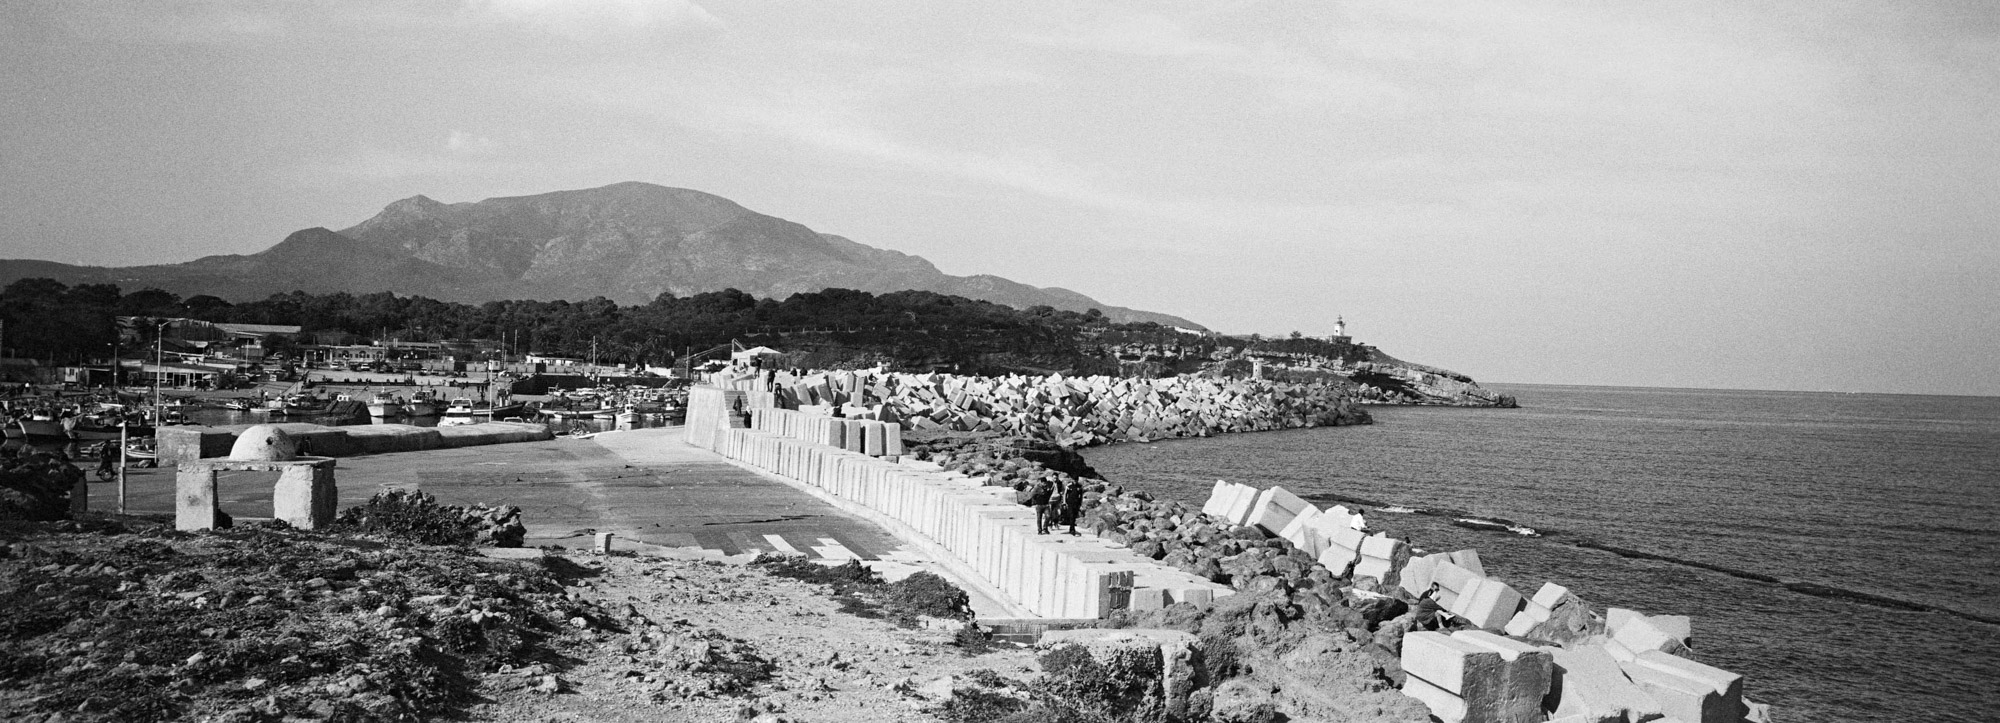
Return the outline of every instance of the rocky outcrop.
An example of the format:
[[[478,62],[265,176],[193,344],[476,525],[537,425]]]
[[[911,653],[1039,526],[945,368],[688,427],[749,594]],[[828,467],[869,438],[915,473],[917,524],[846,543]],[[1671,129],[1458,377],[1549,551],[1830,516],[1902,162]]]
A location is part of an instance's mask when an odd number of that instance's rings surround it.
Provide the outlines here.
[[[1359,397],[1366,403],[1514,408],[1518,405],[1513,396],[1484,389],[1468,376],[1451,371],[1393,360],[1386,361],[1357,362],[1352,365],[1350,378],[1357,384]]]

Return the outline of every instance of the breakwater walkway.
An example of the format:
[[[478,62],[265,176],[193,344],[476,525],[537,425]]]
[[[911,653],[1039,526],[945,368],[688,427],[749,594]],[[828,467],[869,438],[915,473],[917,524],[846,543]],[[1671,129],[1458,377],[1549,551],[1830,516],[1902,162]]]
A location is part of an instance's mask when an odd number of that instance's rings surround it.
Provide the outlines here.
[[[522,507],[530,545],[589,546],[594,532],[613,532],[624,546],[673,550],[716,558],[780,551],[829,560],[858,559],[916,564],[923,560],[876,526],[850,516],[770,476],[747,470],[682,442],[680,427],[604,433],[590,437],[346,457],[337,461],[339,504],[344,509],[387,489],[423,491],[446,503]],[[174,470],[130,470],[128,508],[134,514],[173,513]],[[252,473],[224,473],[219,485],[223,509],[242,519],[271,516],[271,485],[248,483]],[[91,483],[92,509],[116,508],[116,484]]]

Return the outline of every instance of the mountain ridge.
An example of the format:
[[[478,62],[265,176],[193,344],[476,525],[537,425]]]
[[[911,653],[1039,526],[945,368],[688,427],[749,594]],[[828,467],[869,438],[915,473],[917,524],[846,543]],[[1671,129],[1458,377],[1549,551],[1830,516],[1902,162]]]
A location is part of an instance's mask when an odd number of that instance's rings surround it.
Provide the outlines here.
[[[991,275],[951,276],[920,256],[878,248],[743,207],[730,199],[696,190],[630,181],[599,187],[446,204],[421,194],[388,203],[378,214],[339,231],[316,227],[294,232],[270,248],[252,254],[207,256],[184,263],[126,267],[91,267],[27,259],[0,259],[0,283],[41,275],[67,283],[114,283],[128,290],[150,286],[185,295],[208,294],[239,302],[292,291],[365,293],[383,291],[471,303],[510,299],[579,300],[602,296],[624,304],[645,303],[664,291],[683,297],[732,287],[763,299],[833,288],[850,288],[873,293],[920,290],[984,300],[1024,309],[1039,305],[1080,312],[1094,308],[1115,321],[1147,321],[1191,329],[1204,328],[1182,317],[1108,305],[1069,289],[1036,287]]]

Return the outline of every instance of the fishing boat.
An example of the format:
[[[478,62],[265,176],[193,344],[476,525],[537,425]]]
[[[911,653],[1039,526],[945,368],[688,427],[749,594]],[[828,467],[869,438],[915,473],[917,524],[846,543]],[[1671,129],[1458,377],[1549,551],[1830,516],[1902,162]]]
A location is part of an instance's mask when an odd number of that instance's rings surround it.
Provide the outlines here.
[[[485,407],[480,413],[493,419],[511,418],[525,416],[527,408],[526,403],[514,403],[506,405]]]
[[[368,402],[368,412],[371,417],[381,418],[399,416],[405,413],[405,408],[399,399],[386,391],[375,393]]]
[[[96,441],[115,440],[121,437],[154,437],[155,427],[115,418],[87,418],[78,422],[71,430],[71,439]]]
[[[471,424],[475,422],[475,410],[471,400],[462,397],[453,400],[444,411],[439,422],[440,426]]]
[[[438,416],[440,412],[440,406],[430,391],[418,391],[403,405],[405,413],[414,417],[429,417]]]
[[[16,423],[25,436],[32,439],[70,439],[70,429],[75,423],[75,417],[57,417],[42,413],[36,413],[16,419]]]
[[[157,467],[157,448],[155,440],[151,438],[128,444],[125,450],[126,461],[129,466],[150,468]]]
[[[624,409],[617,413],[615,417],[617,424],[623,426],[636,426],[644,421],[646,414],[640,411],[636,405],[627,405]]]

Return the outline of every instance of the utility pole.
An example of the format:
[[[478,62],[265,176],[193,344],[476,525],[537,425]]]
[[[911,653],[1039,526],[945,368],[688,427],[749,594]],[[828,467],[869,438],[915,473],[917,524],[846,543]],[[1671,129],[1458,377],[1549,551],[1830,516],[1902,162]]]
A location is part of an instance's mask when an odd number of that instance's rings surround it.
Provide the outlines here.
[[[126,468],[129,462],[128,458],[127,447],[129,443],[129,416],[120,423],[121,434],[120,432],[118,483],[118,511],[120,515],[126,514],[126,503],[127,483]]]
[[[162,415],[160,391],[161,378],[164,373],[163,364],[163,339],[165,326],[172,323],[171,319],[156,323],[156,366],[153,381],[153,397],[155,421],[156,426],[165,423]]]

